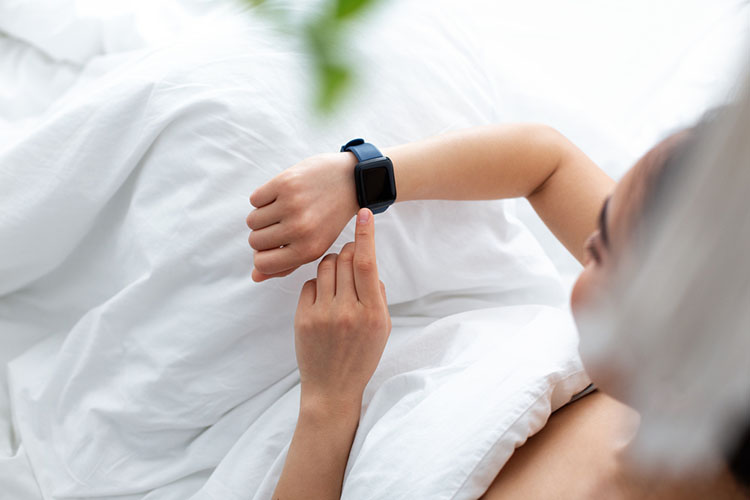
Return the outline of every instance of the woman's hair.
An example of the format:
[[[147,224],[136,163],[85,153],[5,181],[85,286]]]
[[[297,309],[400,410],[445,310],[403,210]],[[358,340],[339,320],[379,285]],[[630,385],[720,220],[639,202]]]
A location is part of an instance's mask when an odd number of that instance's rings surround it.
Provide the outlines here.
[[[612,285],[600,302],[580,319],[583,361],[609,365],[627,381],[622,398],[642,414],[642,427],[634,443],[639,460],[678,468],[700,464],[705,471],[707,457],[717,457],[738,440],[750,412],[750,195],[750,78],[746,79],[735,104],[708,114],[697,126],[672,136],[644,157],[634,180],[641,202],[631,202],[635,222],[631,223],[633,238],[617,267]]]
[[[688,168],[690,158],[695,155],[700,145],[700,138],[708,134],[710,129],[716,126],[717,121],[731,110],[731,106],[720,106],[707,111],[696,125],[681,130],[672,134],[658,144],[643,157],[641,167],[637,173],[639,178],[637,182],[641,187],[642,194],[635,204],[635,224],[655,218],[660,211],[660,204],[670,196],[670,190],[679,184],[678,180],[685,175],[684,169]]]

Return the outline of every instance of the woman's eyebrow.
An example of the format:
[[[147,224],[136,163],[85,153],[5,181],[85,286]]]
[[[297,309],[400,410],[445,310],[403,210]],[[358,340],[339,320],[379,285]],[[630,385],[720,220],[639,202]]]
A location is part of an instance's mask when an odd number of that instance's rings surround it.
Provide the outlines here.
[[[598,223],[598,227],[601,239],[605,247],[609,247],[609,241],[606,221],[607,209],[611,196],[606,198],[602,206],[602,208],[599,214]]]

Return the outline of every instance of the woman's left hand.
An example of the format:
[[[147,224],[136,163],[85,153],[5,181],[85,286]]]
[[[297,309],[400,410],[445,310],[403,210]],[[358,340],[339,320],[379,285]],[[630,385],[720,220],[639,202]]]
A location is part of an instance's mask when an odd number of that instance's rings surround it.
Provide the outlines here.
[[[248,240],[254,251],[252,279],[257,282],[276,277],[289,275],[302,265],[315,261],[328,250],[360,207],[357,201],[353,172],[357,161],[353,154],[347,152],[318,155],[308,158],[281,173],[254,191],[250,198],[252,205],[257,208],[248,215],[246,220],[248,227],[252,230]]]
[[[391,324],[383,283],[379,280],[376,262],[374,234],[374,218],[369,209],[362,209],[358,212],[354,243],[346,244],[339,255],[329,254],[319,263],[317,278],[306,282],[301,292],[295,319],[295,345],[301,380],[301,402],[303,409],[308,405],[323,406],[330,411],[355,411],[358,418],[363,390],[376,368],[385,347],[391,328]]]

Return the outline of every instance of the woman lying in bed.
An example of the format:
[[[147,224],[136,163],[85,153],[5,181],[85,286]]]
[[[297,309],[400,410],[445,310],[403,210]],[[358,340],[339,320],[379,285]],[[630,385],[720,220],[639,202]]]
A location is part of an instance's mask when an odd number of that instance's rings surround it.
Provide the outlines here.
[[[352,173],[357,159],[347,152],[314,156],[285,171],[255,191],[249,200],[257,208],[248,215],[247,224],[252,230],[249,241],[255,252],[253,279],[259,281],[286,275],[323,255],[353,215],[357,214],[356,238],[337,255],[328,255],[319,263],[317,279],[307,282],[302,289],[295,321],[296,343],[302,390],[299,420],[274,498],[339,498],[349,450],[358,424],[363,390],[378,364],[391,329],[383,285],[379,281],[375,262],[374,218],[368,209],[359,210]],[[393,148],[384,152],[393,162],[398,201],[439,199],[446,200],[483,200],[525,196],[548,227],[584,267],[570,298],[575,315],[608,283],[667,159],[690,142],[693,131],[684,131],[669,137],[640,159],[617,185],[575,146],[550,127],[531,124],[479,127]],[[729,498],[740,491],[726,470],[708,480],[671,484],[634,474],[624,463],[622,452],[638,427],[638,413],[598,391],[554,413],[545,429],[518,450],[490,487],[485,498],[645,498]],[[593,377],[602,390],[607,391],[606,381]]]

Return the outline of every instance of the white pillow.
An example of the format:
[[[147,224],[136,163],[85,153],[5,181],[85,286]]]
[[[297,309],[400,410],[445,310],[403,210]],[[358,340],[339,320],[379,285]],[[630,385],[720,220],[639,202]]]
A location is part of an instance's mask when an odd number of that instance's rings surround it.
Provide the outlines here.
[[[253,189],[296,161],[315,153],[334,150],[353,136],[362,136],[384,147],[451,129],[490,122],[494,114],[485,76],[471,55],[476,48],[455,33],[450,10],[423,12],[417,4],[401,4],[360,37],[368,81],[336,119],[321,123],[304,113],[313,81],[302,57],[256,26],[146,53],[72,95],[29,136],[0,155],[0,293],[9,324],[28,324],[54,334],[9,365],[13,418],[45,497],[141,495],[174,482],[189,485],[173,494],[180,499],[220,463],[233,474],[209,482],[205,487],[242,496],[242,488],[260,491],[273,481],[285,443],[278,438],[293,430],[296,366],[293,348],[292,317],[301,283],[314,273],[314,263],[284,279],[257,284],[250,281],[251,257],[244,220]],[[506,202],[414,202],[393,207],[377,219],[378,264],[392,303],[405,303],[404,316],[420,316],[420,302],[439,292],[472,298],[481,290],[492,292],[496,305],[559,304],[564,300],[556,271],[528,232],[513,217]],[[548,414],[555,382],[571,376],[579,377],[556,398],[561,401],[585,384],[574,348],[556,352],[569,361],[526,372],[542,399],[510,399],[521,414]],[[445,455],[440,463],[418,465],[425,482],[453,490],[458,477],[485,485],[532,425],[523,419],[510,423],[518,439],[503,439],[494,427],[501,453],[488,454],[491,464],[470,480],[474,467],[455,467],[453,480],[447,481],[447,466],[458,458]],[[242,477],[245,455],[230,453],[249,427],[275,415],[279,426],[254,434],[252,470]],[[370,409],[397,411],[400,395],[374,392]],[[428,383],[431,372],[469,369],[449,358],[421,368]],[[560,338],[575,347],[575,331],[554,320],[546,328],[560,327]],[[348,481],[353,485],[367,476],[352,461]],[[351,226],[344,231],[332,251],[352,239]],[[481,307],[476,301],[460,310],[442,310],[436,317]],[[463,343],[479,363],[477,343]],[[527,348],[537,351],[540,345],[529,335]],[[383,385],[407,372],[397,368]],[[356,447],[367,443],[364,424]],[[451,426],[466,424],[456,413]],[[520,330],[531,319],[511,323]],[[384,424],[396,437],[402,430]],[[495,446],[485,439],[477,447]],[[363,457],[374,452],[362,446]]]

